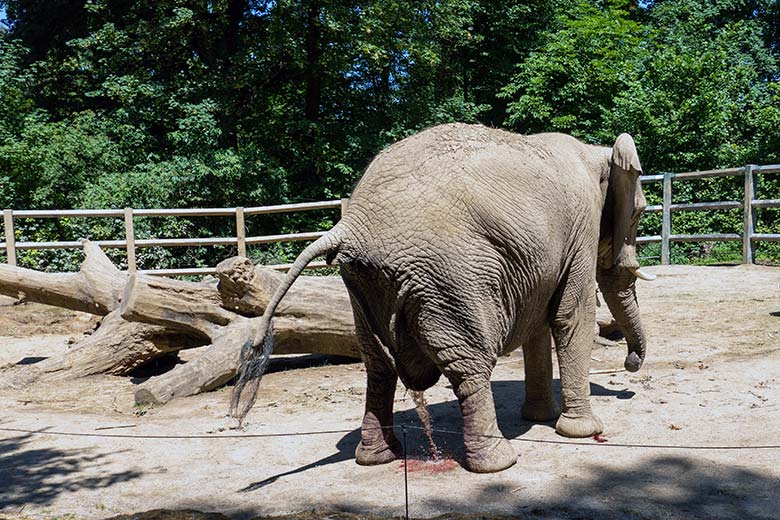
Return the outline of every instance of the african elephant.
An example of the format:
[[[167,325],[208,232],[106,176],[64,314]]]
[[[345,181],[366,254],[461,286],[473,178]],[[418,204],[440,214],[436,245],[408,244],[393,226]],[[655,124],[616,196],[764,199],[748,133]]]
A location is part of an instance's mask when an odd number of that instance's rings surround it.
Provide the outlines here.
[[[233,415],[243,418],[251,406],[271,348],[270,318],[286,291],[307,264],[320,255],[339,267],[352,303],[367,379],[365,411],[356,458],[359,465],[384,464],[399,457],[399,444],[392,431],[394,393],[398,376],[408,389],[424,390],[435,384],[442,374],[450,381],[463,413],[467,470],[493,473],[515,464],[518,455],[498,429],[489,378],[499,356],[522,346],[525,363],[526,396],[521,415],[536,422],[557,419],[556,432],[567,437],[583,437],[601,433],[602,425],[590,409],[588,376],[595,318],[596,282],[627,337],[629,353],[624,364],[629,371],[638,370],[644,359],[646,345],[635,295],[635,282],[639,272],[635,248],[638,220],[646,205],[639,179],[641,168],[633,140],[627,133],[618,137],[613,148],[587,145],[572,137],[554,133],[524,136],[476,125],[450,124],[431,128],[392,145],[373,160],[360,181],[340,222],[300,254],[259,320],[255,342],[244,346],[240,374],[231,405]],[[560,370],[561,410],[553,399],[551,339],[555,342]],[[249,382],[253,388],[240,397]]]

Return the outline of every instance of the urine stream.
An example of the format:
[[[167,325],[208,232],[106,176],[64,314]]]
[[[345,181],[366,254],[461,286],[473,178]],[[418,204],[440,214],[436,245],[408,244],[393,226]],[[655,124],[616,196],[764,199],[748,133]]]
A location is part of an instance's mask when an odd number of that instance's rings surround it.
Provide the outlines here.
[[[424,427],[429,444],[430,454],[433,461],[439,461],[441,457],[441,452],[433,439],[430,416],[425,398],[424,391],[409,391],[416,406],[416,411]]]

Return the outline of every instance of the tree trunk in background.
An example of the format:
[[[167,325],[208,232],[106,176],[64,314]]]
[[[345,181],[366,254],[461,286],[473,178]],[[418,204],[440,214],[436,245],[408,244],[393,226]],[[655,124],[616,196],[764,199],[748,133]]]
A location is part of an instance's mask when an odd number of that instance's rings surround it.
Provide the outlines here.
[[[306,39],[305,43],[306,61],[304,74],[305,80],[305,118],[309,121],[314,122],[319,120],[321,101],[321,65],[320,60],[322,53],[321,47],[322,29],[320,19],[322,8],[320,0],[309,0],[305,2],[306,14]]]
[[[239,47],[241,23],[245,15],[249,9],[249,4],[247,0],[229,0],[227,8],[227,24],[225,28],[225,34],[223,39],[224,45],[224,53],[227,60],[230,60],[237,51]]]

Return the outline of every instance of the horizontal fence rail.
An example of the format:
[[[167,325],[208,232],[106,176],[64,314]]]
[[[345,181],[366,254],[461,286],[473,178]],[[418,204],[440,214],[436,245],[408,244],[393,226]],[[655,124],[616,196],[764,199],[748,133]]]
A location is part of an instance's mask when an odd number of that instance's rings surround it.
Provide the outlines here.
[[[764,200],[755,198],[756,176],[760,174],[780,173],[780,165],[767,165],[761,166],[749,164],[742,167],[725,169],[643,176],[640,178],[642,183],[663,182],[663,201],[661,205],[648,206],[645,212],[662,212],[662,231],[660,235],[637,237],[637,244],[661,243],[661,264],[670,264],[670,244],[674,242],[731,241],[741,241],[743,245],[743,263],[754,263],[754,241],[780,241],[780,233],[755,233],[756,215],[753,210],[759,208],[780,208],[780,199]],[[744,176],[744,193],[742,201],[717,201],[681,204],[672,204],[672,182],[699,179],[731,176]],[[731,233],[691,234],[671,234],[672,213],[679,211],[735,210],[733,209],[743,209],[743,234]]]
[[[137,270],[135,254],[136,248],[157,247],[189,247],[226,245],[237,246],[239,256],[246,256],[246,247],[251,245],[314,240],[324,235],[323,231],[256,236],[245,236],[245,216],[285,213],[316,210],[340,209],[342,214],[347,205],[348,199],[252,207],[222,208],[146,209],[56,210],[3,210],[4,233],[5,241],[0,243],[0,250],[5,249],[8,263],[16,266],[17,250],[81,249],[82,241],[19,242],[15,240],[14,219],[73,218],[123,218],[125,226],[125,240],[99,240],[94,242],[103,248],[127,250],[128,271],[133,272]],[[234,217],[236,222],[236,236],[228,237],[135,239],[134,219],[142,217],[204,217],[208,216]],[[138,270],[142,273],[163,276],[207,275],[216,273],[216,267],[206,268],[189,268]],[[279,264],[267,266],[279,270],[288,270],[292,264]],[[324,262],[312,262],[307,268],[328,267]]]
[[[123,240],[108,240],[96,241],[102,248],[127,249],[128,271],[137,271],[135,249],[150,247],[182,247],[227,245],[236,246],[239,255],[246,256],[246,247],[251,245],[314,240],[325,234],[320,231],[245,237],[245,216],[331,209],[340,209],[343,214],[349,199],[325,201],[252,207],[220,208],[150,209],[34,210],[3,210],[5,242],[0,242],[0,249],[5,249],[8,263],[16,266],[17,251],[26,250],[76,249],[82,247],[81,241],[32,242],[15,240],[14,219],[73,218],[124,218],[125,236]],[[670,264],[670,244],[677,242],[728,241],[741,241],[743,245],[743,263],[753,263],[753,243],[760,241],[780,242],[780,233],[755,233],[755,208],[780,208],[780,199],[755,199],[756,175],[780,172],[780,165],[747,165],[742,167],[717,170],[649,175],[640,177],[642,184],[663,182],[663,203],[646,207],[646,213],[662,213],[661,234],[637,237],[637,244],[661,243],[661,264]],[[135,239],[134,219],[146,217],[205,217],[209,216],[234,217],[236,224],[236,235],[227,237]],[[672,204],[672,182],[731,176],[744,176],[744,195],[742,201],[718,201]],[[671,234],[672,213],[683,211],[710,211],[743,209],[744,215],[743,233]],[[138,270],[142,273],[164,276],[206,275],[215,273],[215,268],[190,268]],[[291,263],[268,266],[280,270],[290,269]],[[311,262],[310,268],[326,267],[325,262]]]

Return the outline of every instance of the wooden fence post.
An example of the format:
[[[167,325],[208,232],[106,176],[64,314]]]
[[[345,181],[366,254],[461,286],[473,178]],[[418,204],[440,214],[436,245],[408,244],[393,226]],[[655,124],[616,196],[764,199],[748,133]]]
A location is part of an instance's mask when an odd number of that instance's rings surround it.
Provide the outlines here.
[[[341,201],[341,207],[340,209],[342,218],[345,213],[348,207],[350,199],[348,198],[342,198]]]
[[[137,269],[135,251],[135,239],[134,235],[133,212],[133,208],[124,208],[124,221],[125,225],[126,247],[127,255],[128,273],[135,273]]]
[[[662,217],[662,234],[661,257],[661,264],[666,265],[670,264],[670,246],[671,224],[672,183],[672,172],[665,172],[663,182],[663,194]]]
[[[238,255],[244,257],[248,256],[247,255],[245,229],[244,207],[236,207],[236,227],[237,247]]]
[[[753,202],[755,198],[754,173],[755,165],[750,164],[745,166],[744,183],[745,188],[744,195],[744,213],[743,236],[743,264],[752,264],[754,259],[754,255],[752,243],[752,238],[754,233],[755,225],[753,210]]]
[[[9,209],[3,210],[4,221],[5,237],[7,257],[7,263],[13,266],[17,265],[16,255],[15,236],[14,231],[13,210]]]

